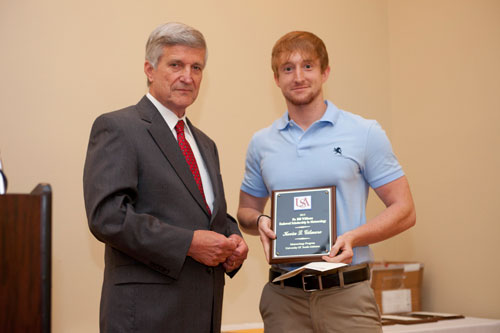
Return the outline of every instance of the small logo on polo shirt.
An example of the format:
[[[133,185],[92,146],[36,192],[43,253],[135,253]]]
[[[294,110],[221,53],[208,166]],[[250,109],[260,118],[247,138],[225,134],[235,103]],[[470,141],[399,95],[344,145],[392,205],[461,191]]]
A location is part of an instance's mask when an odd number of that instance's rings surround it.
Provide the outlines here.
[[[342,155],[342,151],[341,147],[334,147],[334,149],[333,149],[335,153],[335,154],[340,155]]]

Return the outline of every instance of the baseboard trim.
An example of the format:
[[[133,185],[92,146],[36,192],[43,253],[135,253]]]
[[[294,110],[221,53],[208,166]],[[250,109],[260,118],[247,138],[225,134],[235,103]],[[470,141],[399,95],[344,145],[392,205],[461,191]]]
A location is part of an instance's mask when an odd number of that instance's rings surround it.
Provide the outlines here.
[[[238,324],[222,325],[222,331],[229,331],[245,329],[260,329],[264,328],[264,327],[263,323],[262,323],[256,322],[258,323],[244,323]]]

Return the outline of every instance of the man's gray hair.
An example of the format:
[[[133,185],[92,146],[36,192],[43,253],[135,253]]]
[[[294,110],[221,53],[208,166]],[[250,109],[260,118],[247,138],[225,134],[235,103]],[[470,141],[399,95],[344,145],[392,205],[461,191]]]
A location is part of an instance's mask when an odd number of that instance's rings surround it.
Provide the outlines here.
[[[194,48],[205,49],[205,65],[206,63],[208,54],[205,39],[201,32],[185,24],[176,22],[171,22],[169,23],[163,24],[156,28],[150,35],[146,45],[146,59],[156,70],[159,59],[163,54],[164,47],[167,46],[182,45]]]

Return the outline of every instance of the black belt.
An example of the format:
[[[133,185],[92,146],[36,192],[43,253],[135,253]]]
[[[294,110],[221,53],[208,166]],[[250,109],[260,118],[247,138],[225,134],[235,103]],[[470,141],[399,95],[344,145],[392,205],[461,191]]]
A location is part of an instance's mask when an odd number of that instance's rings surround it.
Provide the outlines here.
[[[370,270],[368,264],[361,264],[363,265],[351,266],[344,269],[341,268],[333,273],[319,274],[305,274],[303,273],[281,281],[273,282],[276,284],[282,284],[285,286],[300,288],[307,292],[319,290],[323,290],[328,288],[341,286],[361,282],[370,279]],[[273,269],[270,269],[269,274],[269,281],[271,282],[277,277],[284,273]]]

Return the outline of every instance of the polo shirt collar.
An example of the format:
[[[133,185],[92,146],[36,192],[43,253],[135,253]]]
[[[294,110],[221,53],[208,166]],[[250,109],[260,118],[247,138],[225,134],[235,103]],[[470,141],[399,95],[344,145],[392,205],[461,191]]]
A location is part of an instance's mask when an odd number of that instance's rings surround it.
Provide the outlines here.
[[[326,105],[327,103],[327,108],[324,114],[320,120],[318,121],[321,122],[328,122],[334,125],[338,119],[339,115],[340,115],[340,111],[331,101],[327,100],[325,100]],[[278,119],[277,124],[277,129],[279,130],[283,130],[287,128],[290,124],[293,121],[289,119],[289,115],[287,110],[282,117]]]
[[[338,119],[340,114],[340,110],[330,101],[328,100],[324,100],[327,105],[327,109],[323,116],[320,120],[320,122],[328,122],[332,124],[334,126]]]

